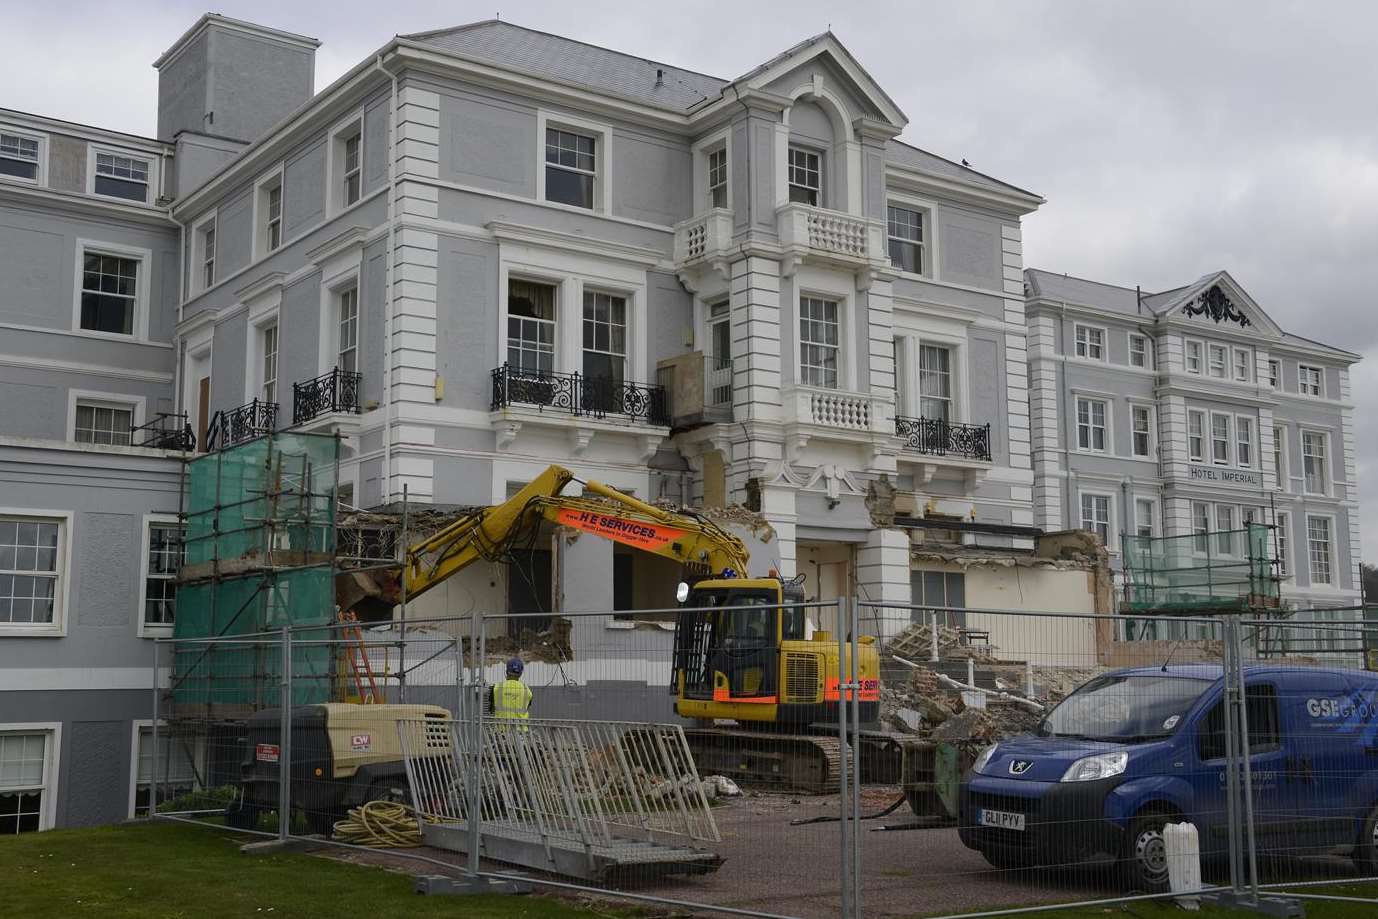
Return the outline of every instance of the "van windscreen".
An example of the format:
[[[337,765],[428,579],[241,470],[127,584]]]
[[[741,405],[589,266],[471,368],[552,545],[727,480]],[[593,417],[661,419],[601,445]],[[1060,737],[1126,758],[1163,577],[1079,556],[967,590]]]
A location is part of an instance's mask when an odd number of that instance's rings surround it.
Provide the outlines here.
[[[1201,694],[1211,687],[1213,681],[1168,676],[1134,675],[1109,675],[1096,678],[1081,687],[1050,712],[1039,729],[1040,736],[1056,736],[1124,742],[1144,741],[1171,735]]]

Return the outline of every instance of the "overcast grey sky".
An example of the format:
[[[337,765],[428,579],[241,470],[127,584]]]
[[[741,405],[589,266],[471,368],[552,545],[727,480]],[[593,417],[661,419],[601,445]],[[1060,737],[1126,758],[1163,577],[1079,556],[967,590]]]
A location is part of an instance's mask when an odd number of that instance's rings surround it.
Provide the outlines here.
[[[317,88],[323,87],[395,34],[443,27],[492,16],[719,76],[733,78],[806,36],[831,28],[911,118],[905,140],[1046,196],[1048,204],[1024,223],[1026,265],[1153,290],[1175,287],[1216,268],[1226,268],[1285,329],[1369,355],[1354,371],[1366,559],[1378,562],[1378,374],[1378,320],[1366,276],[1378,248],[1378,4],[1363,2],[1045,0],[1041,2],[825,2],[753,3],[704,0],[691,4],[553,0],[499,3],[218,0],[220,13],[318,37]],[[206,8],[194,2],[124,3],[115,17],[108,3],[6,0],[6,28],[0,35],[0,105],[143,134],[155,132],[156,76],[150,65]]]

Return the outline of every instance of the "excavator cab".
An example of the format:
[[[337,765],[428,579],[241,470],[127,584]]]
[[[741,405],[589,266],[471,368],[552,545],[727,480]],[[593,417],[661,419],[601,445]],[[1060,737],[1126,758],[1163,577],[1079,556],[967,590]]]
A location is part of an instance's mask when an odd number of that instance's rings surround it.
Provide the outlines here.
[[[677,619],[673,684],[678,696],[677,709],[682,716],[701,719],[730,718],[742,723],[775,723],[782,714],[804,714],[789,707],[782,698],[789,676],[785,668],[791,664],[803,665],[803,671],[818,673],[817,661],[810,669],[803,654],[788,659],[784,650],[795,642],[804,642],[806,629],[804,609],[786,604],[802,602],[802,586],[798,581],[785,582],[774,577],[755,579],[724,578],[699,581],[685,596],[683,611]],[[796,677],[793,689],[806,690],[813,703],[816,677],[803,686]]]

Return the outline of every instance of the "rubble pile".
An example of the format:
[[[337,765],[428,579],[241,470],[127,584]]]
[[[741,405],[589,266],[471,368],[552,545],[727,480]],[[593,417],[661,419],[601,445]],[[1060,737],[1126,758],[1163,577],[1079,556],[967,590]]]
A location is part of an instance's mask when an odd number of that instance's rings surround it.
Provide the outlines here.
[[[929,623],[916,623],[907,627],[887,643],[885,649],[888,654],[914,662],[927,661],[932,653],[933,628]],[[939,624],[938,629],[938,653],[944,659],[964,659],[971,658],[981,661],[996,660],[996,648],[988,643],[970,643],[964,630]]]
[[[884,729],[937,741],[954,742],[975,749],[1004,738],[1035,732],[1042,714],[1024,701],[1025,672],[1021,665],[994,666],[997,686],[1011,698],[984,694],[984,707],[967,704],[960,688],[943,679],[939,672],[921,665],[909,671],[908,681],[885,681],[881,687],[880,720]],[[1049,709],[1098,672],[1095,668],[1043,668],[1035,671],[1034,699]]]

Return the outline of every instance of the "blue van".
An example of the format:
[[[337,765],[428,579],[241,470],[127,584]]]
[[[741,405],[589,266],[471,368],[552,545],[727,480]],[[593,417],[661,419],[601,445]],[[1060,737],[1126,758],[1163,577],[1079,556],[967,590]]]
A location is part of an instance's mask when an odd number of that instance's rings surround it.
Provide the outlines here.
[[[1035,735],[1004,739],[983,752],[962,779],[959,832],[962,842],[998,867],[1050,866],[1105,860],[1122,865],[1131,888],[1158,892],[1168,888],[1163,828],[1167,822],[1189,821],[1197,826],[1203,856],[1224,855],[1228,844],[1222,667],[1215,665],[1176,665],[1115,670],[1088,681],[1046,715]],[[1378,874],[1378,674],[1330,668],[1261,665],[1245,667],[1246,709],[1249,725],[1256,840],[1260,853],[1283,855],[1334,853],[1351,855],[1365,877]]]

